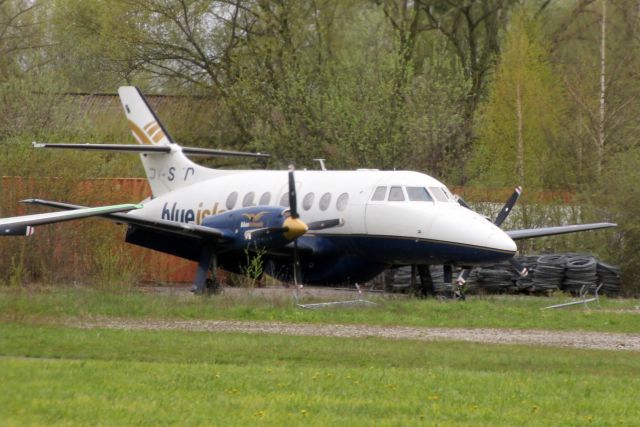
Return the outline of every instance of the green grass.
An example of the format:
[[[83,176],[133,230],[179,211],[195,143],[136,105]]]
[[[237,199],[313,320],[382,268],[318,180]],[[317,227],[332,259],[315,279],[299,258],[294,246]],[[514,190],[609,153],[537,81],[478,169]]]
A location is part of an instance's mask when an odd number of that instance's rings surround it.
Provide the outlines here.
[[[148,293],[136,289],[114,290],[97,290],[85,288],[58,287],[54,288],[6,288],[0,290],[0,319],[25,321],[32,318],[41,321],[48,318],[110,316],[133,318],[221,319],[279,321],[290,322],[465,327],[528,328],[559,330],[580,330],[637,333],[640,329],[640,300],[602,299],[601,307],[591,304],[587,310],[582,306],[553,310],[541,310],[546,306],[572,299],[561,295],[553,298],[533,297],[471,297],[465,302],[443,302],[431,300],[373,298],[379,305],[369,308],[306,310],[295,308],[290,297],[268,298],[249,294],[241,297],[226,295],[210,297],[198,297],[190,294]]]
[[[487,345],[447,342],[397,341],[371,338],[351,339],[169,331],[84,330],[64,327],[0,323],[0,424],[7,425],[122,425],[126,424],[147,425],[169,424],[188,425],[537,425],[636,424],[640,414],[636,391],[640,388],[640,360],[636,353]]]

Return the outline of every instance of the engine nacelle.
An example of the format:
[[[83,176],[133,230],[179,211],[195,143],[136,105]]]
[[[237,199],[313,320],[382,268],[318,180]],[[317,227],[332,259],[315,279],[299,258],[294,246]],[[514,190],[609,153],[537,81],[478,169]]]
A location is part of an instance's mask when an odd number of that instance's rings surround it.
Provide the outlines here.
[[[262,248],[269,249],[283,246],[291,241],[285,235],[284,221],[289,217],[287,209],[281,207],[265,206],[254,206],[226,212],[206,217],[202,221],[201,225],[218,229],[223,231],[226,237],[233,239],[232,249],[255,248]]]
[[[13,227],[3,227],[0,231],[0,235],[7,236],[29,236],[33,235],[35,231],[34,227],[30,226],[17,226]]]

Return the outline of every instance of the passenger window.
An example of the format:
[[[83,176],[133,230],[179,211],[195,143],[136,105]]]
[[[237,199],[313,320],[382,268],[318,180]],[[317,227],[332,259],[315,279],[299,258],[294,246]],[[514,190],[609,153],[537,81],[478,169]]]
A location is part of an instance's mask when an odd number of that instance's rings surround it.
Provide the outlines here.
[[[406,187],[408,197],[410,201],[433,201],[432,198],[424,187]]]
[[[429,187],[430,192],[431,192],[437,201],[442,202],[448,202],[447,197],[442,188],[440,187]]]
[[[269,205],[269,204],[271,200],[271,194],[270,192],[266,192],[260,197],[259,204],[262,205]]]
[[[342,193],[338,198],[336,203],[336,207],[338,211],[344,211],[348,203],[349,196],[348,193]]]
[[[377,187],[371,199],[373,201],[384,201],[385,199],[386,192],[387,188],[386,186],[380,186],[378,187]]]
[[[302,205],[303,209],[307,211],[311,209],[314,199],[314,193],[309,193],[304,197]]]
[[[234,208],[238,198],[238,193],[236,192],[232,192],[228,197],[226,201],[226,206],[227,210],[231,210]]]
[[[327,210],[330,204],[331,200],[331,195],[328,191],[326,194],[325,192],[321,198],[320,197],[319,206],[320,210],[325,211]]]
[[[402,190],[402,187],[398,186],[392,186],[389,192],[388,201],[404,201],[405,199],[404,194]]]
[[[287,192],[285,192],[281,197],[279,204],[280,206],[285,207],[289,207],[289,193]]]
[[[255,194],[254,192],[250,192],[246,194],[243,199],[242,204],[243,207],[255,206],[254,201]]]

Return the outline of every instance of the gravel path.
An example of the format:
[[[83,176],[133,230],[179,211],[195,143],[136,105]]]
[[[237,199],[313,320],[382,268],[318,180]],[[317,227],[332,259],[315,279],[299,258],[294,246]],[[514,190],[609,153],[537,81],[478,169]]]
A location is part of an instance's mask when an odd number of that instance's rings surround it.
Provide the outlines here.
[[[539,345],[591,349],[640,351],[640,334],[608,333],[601,332],[491,329],[439,328],[392,326],[302,324],[271,322],[225,321],[196,320],[186,321],[171,321],[147,319],[142,320],[113,318],[98,318],[89,320],[68,320],[65,325],[83,328],[100,328],[130,330],[174,330],[216,332],[235,332],[261,334],[273,334],[306,336],[346,337],[350,338],[365,337],[376,337],[392,339],[403,339],[427,341],[440,340],[447,340],[497,344],[516,344]]]

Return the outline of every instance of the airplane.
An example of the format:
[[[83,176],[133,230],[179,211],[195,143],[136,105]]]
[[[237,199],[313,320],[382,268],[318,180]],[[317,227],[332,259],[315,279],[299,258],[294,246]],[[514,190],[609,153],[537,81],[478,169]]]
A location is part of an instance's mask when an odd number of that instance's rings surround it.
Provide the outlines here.
[[[209,168],[194,163],[186,156],[243,156],[265,158],[265,154],[185,147],[176,143],[149,105],[138,87],[119,87],[119,96],[133,136],[138,144],[69,144],[33,143],[35,148],[100,150],[139,153],[152,193],[150,198],[135,205],[120,206],[127,212],[87,211],[88,207],[55,201],[28,199],[23,202],[65,210],[83,217],[96,216],[127,225],[126,242],[198,262],[193,286],[196,293],[209,292],[217,287],[216,268],[241,274],[250,257],[261,256],[265,273],[287,282],[323,285],[366,282],[391,266],[416,265],[427,286],[432,285],[428,265],[445,264],[445,280],[452,283],[452,267],[463,267],[455,282],[461,288],[473,266],[509,260],[519,273],[525,276],[526,270],[515,259],[517,240],[613,227],[611,222],[504,231],[500,227],[522,193],[518,187],[493,223],[475,212],[460,198],[453,195],[443,183],[425,173],[366,169],[344,171],[324,170],[285,171],[279,170],[229,170]],[[41,215],[35,220],[4,220],[3,227],[34,226],[76,218],[55,216],[55,212]],[[298,204],[298,194],[302,195],[302,203]]]

